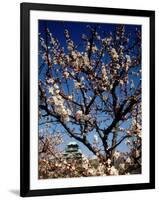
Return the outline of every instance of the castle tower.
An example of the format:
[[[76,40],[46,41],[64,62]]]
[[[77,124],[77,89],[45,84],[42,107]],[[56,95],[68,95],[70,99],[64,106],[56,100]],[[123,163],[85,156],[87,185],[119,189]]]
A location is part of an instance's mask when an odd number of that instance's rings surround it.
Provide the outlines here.
[[[78,144],[77,143],[73,141],[74,142],[69,142],[65,150],[64,154],[63,154],[66,159],[69,158],[82,159],[82,153],[80,149]]]

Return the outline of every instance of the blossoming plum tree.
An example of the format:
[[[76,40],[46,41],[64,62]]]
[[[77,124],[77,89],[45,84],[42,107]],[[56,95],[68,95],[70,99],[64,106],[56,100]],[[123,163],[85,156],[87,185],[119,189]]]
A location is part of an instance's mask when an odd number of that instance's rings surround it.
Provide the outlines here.
[[[114,175],[130,173],[137,169],[141,170],[141,34],[140,29],[136,29],[133,33],[126,31],[126,26],[117,24],[114,32],[101,31],[99,26],[87,26],[89,32],[82,34],[80,43],[78,45],[71,37],[71,30],[64,28],[65,45],[60,43],[60,39],[54,36],[46,26],[43,36],[39,33],[39,74],[42,73],[39,77],[39,123],[59,124],[64,132],[82,144],[98,158],[100,162],[108,168],[106,174]],[[121,154],[117,149],[123,142],[129,147],[129,152]]]

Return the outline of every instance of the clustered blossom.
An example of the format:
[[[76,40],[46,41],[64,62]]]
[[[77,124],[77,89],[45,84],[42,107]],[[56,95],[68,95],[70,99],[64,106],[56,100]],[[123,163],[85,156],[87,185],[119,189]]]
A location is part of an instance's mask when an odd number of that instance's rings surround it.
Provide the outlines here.
[[[114,156],[115,159],[118,159],[120,156],[120,152],[116,151],[115,151],[113,156]]]
[[[78,110],[75,115],[75,117],[77,121],[81,119],[83,115],[83,112],[80,110]]]
[[[103,64],[102,69],[102,78],[105,79],[107,78],[107,74],[105,66]]]
[[[63,77],[67,79],[69,77],[69,73],[66,68],[65,71],[63,73]]]
[[[40,33],[39,36],[39,40],[41,44],[41,45],[46,51],[47,47],[43,38],[41,36],[40,38]]]
[[[113,166],[111,167],[109,168],[111,169],[108,169],[110,175],[119,175],[118,170]]]
[[[111,175],[113,172],[115,175],[120,174],[127,174],[129,171],[129,169],[131,173],[135,173],[139,170],[140,172],[140,169],[137,168],[136,171],[134,169],[134,172],[130,170],[133,166],[134,168],[135,169],[136,165],[134,162],[134,158],[138,158],[136,157],[141,155],[139,155],[139,151],[136,149],[131,149],[133,150],[129,152],[131,153],[122,153],[118,151],[115,151],[113,155],[113,165],[112,172],[110,171]],[[110,169],[111,166],[111,162],[109,166]]]
[[[88,158],[85,156],[83,154],[81,159],[66,159],[62,154],[58,154],[58,159],[55,159],[56,153],[54,154],[53,152],[54,155],[51,160],[42,158],[39,161],[39,177],[40,179],[49,178],[72,177],[91,176],[107,176],[111,175],[116,176],[114,175],[119,175],[119,171],[113,166],[111,165],[111,161],[109,158],[107,161],[107,168],[104,163],[102,163],[97,159],[96,158],[94,159]]]
[[[96,45],[93,45],[92,48],[92,52],[94,53],[98,51],[98,49]]]
[[[54,105],[54,110],[57,115],[60,116],[62,122],[69,122],[69,115],[71,115],[71,110],[64,105],[64,100],[60,94],[60,92],[59,88],[57,84],[55,84],[51,87],[49,87],[49,92],[51,95],[48,99],[47,101],[49,104]],[[69,95],[69,99],[71,98]]]
[[[128,72],[129,68],[131,64],[131,59],[129,55],[127,55],[125,56],[126,60],[125,67],[126,72]]]
[[[74,85],[76,89],[79,89],[81,87],[81,83],[76,81],[75,81]]]
[[[106,46],[110,46],[110,45],[112,41],[112,37],[111,36],[103,39],[102,38],[102,43]]]
[[[98,135],[95,134],[94,137],[94,144],[98,144],[99,140]]]
[[[65,29],[64,33],[66,38],[67,46],[68,51],[73,51],[74,47],[74,42],[71,40],[69,31],[66,29]]]
[[[81,120],[82,121],[89,121],[91,125],[91,119],[90,121],[91,117],[90,115],[86,115],[80,110],[79,110],[75,113],[75,117],[77,121]]]
[[[110,51],[110,54],[113,60],[116,61],[117,61],[119,56],[118,55],[116,50],[114,49],[116,48],[112,48]]]

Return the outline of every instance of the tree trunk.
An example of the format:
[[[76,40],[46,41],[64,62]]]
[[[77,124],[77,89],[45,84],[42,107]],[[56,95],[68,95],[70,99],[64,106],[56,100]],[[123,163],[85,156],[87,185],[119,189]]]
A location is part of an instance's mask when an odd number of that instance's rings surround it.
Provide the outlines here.
[[[117,130],[119,125],[118,122],[115,128],[114,127],[115,130],[113,134],[112,143],[112,147],[114,147],[117,143]],[[114,148],[111,153],[111,159],[113,165],[114,163],[113,157],[116,149],[117,148]]]

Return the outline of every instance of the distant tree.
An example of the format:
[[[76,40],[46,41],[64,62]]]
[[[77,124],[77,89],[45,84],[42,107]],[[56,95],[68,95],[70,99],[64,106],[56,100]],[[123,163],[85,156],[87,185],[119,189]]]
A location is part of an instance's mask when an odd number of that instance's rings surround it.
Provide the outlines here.
[[[140,30],[130,33],[127,32],[124,25],[116,25],[115,32],[105,33],[105,36],[98,27],[88,26],[89,34],[82,33],[80,45],[71,39],[71,30],[65,29],[64,34],[66,41],[66,47],[52,34],[46,26],[45,31],[45,38],[39,34],[39,59],[42,64],[39,64],[39,74],[43,71],[41,66],[45,67],[43,74],[39,76],[39,123],[48,123],[60,125],[64,132],[85,146],[103,163],[107,166],[113,166],[115,163],[115,158],[117,154],[116,148],[124,142],[129,146],[130,152],[124,154],[124,159],[130,162],[128,166],[124,165],[124,174],[141,167],[141,35]]]

